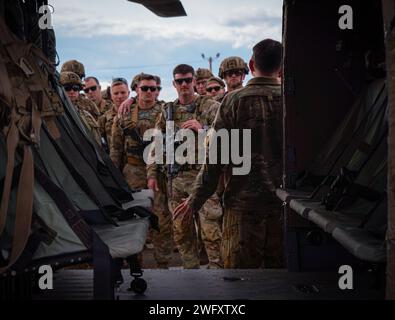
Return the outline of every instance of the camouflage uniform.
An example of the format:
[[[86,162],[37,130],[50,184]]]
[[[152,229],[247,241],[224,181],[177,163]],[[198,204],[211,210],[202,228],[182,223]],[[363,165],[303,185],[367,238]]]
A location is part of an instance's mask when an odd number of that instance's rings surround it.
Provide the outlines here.
[[[95,141],[100,145],[101,145],[101,138],[99,128],[99,126],[97,122],[90,113],[85,110],[81,109],[76,105],[77,110],[82,120],[92,134]]]
[[[100,116],[104,115],[107,111],[112,110],[114,107],[114,105],[112,101],[108,99],[103,98],[98,106],[99,112],[100,112]]]
[[[210,203],[207,203],[199,213],[199,218],[202,230],[202,236],[209,259],[209,267],[216,268],[222,267],[220,256],[221,228],[218,222],[218,218],[222,215],[222,208],[220,207],[218,197],[213,196]],[[194,105],[185,106],[181,105],[177,99],[174,103],[165,104],[165,109],[160,116],[155,127],[165,133],[168,108],[173,108],[173,117],[176,132],[180,128],[182,123],[192,119],[195,119],[207,127],[210,123],[210,119],[204,110],[209,110],[220,107],[218,103],[206,96],[197,96]],[[184,228],[178,219],[174,222],[174,240],[177,245],[183,261],[183,265],[185,269],[195,268],[199,268],[200,264],[198,250],[196,227],[193,223],[186,228]],[[172,213],[178,205],[192,192],[191,187],[198,173],[200,166],[186,164],[172,180],[172,186],[171,195],[169,195],[169,207]],[[154,177],[158,170],[154,165],[149,167],[148,174]]]
[[[97,108],[95,104],[88,99],[79,97],[77,101],[73,104],[77,110],[78,113],[82,121],[86,126],[91,133],[95,141],[101,146],[101,141],[99,129],[98,124],[96,120],[91,113],[86,110],[90,108],[87,106],[93,106]],[[60,74],[60,83],[63,85],[81,85],[81,81],[80,77],[76,74],[72,72],[65,71]]]
[[[147,189],[147,172],[146,165],[143,158],[143,150],[132,131],[135,127],[142,139],[145,131],[155,127],[156,120],[162,109],[161,103],[156,103],[152,109],[146,110],[139,110],[136,103],[132,105],[130,113],[122,119],[117,119],[114,123],[112,129],[112,139],[110,156],[113,161],[122,171],[130,187],[134,189]],[[160,232],[153,230],[154,256],[159,268],[167,268],[171,258],[173,248],[172,231],[172,219],[166,204],[167,203],[165,179],[163,175],[158,174],[154,176],[157,178],[159,183],[160,191],[155,193],[153,210],[158,217]]]
[[[112,129],[115,117],[117,116],[117,112],[112,109],[107,110],[102,116],[99,117],[98,124],[101,137],[103,137],[107,144],[109,150],[111,150],[112,140]]]
[[[225,168],[225,182],[224,203],[225,209],[222,248],[222,257],[226,268],[235,268],[282,267],[283,259],[281,242],[282,234],[280,221],[282,209],[281,204],[276,198],[274,191],[280,185],[281,179],[282,114],[281,85],[271,78],[260,77],[250,80],[246,87],[228,94],[218,112],[213,126],[215,130],[240,128],[252,130],[251,148],[251,172],[247,175],[233,175],[233,165],[205,164],[197,177],[189,203],[192,208],[196,211],[200,209],[208,197],[215,192],[220,177]]]
[[[78,107],[79,108],[86,111],[91,114],[96,121],[97,121],[100,115],[100,112],[98,108],[94,102],[84,96],[80,95],[76,103],[75,103]]]

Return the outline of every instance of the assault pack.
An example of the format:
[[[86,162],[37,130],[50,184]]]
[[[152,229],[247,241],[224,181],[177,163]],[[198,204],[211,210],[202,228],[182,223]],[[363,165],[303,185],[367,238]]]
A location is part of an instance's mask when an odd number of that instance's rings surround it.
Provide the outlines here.
[[[123,281],[120,269],[124,260],[128,260],[134,280],[131,285],[136,292],[144,292],[147,286],[141,278],[142,272],[136,256],[143,248],[150,221],[155,228],[155,217],[150,211],[154,195],[147,191],[137,193],[130,189],[119,171],[115,168],[106,152],[96,143],[77,113],[59,83],[59,76],[56,72],[56,50],[54,32],[49,29],[41,30],[38,26],[38,8],[47,1],[4,1],[0,2],[0,221],[0,298],[29,297],[38,265],[50,265],[55,269],[85,262],[94,263],[94,298],[109,299],[114,298],[114,286]]]

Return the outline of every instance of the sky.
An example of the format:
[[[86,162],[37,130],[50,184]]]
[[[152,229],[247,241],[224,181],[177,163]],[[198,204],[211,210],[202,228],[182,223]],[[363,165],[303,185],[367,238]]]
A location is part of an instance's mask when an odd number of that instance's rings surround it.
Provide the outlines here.
[[[197,69],[199,67],[208,68],[208,61],[202,58],[202,52],[207,57],[214,57],[220,52],[220,57],[213,62],[213,72],[217,77],[220,61],[229,56],[240,56],[246,61],[250,60],[253,45],[266,37],[281,41],[282,15],[282,0],[181,0],[187,13],[187,17],[165,18],[159,17],[141,5],[125,0],[99,0],[91,1],[69,0],[50,0],[49,3],[54,7],[53,24],[57,38],[57,49],[60,61],[60,65],[67,60],[76,59],[84,64],[87,76],[96,76],[104,88],[114,77],[123,77],[130,81],[134,75],[143,72],[161,76],[163,89],[160,98],[167,101],[176,99],[176,92],[172,84],[172,71],[177,64],[186,63]]]

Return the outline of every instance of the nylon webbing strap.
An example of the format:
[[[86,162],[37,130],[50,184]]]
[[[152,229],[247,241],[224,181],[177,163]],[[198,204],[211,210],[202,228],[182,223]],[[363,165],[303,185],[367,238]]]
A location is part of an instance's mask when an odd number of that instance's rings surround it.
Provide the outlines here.
[[[131,118],[132,126],[135,127],[137,126],[138,122],[138,116],[139,108],[137,103],[136,106],[132,111]]]
[[[34,174],[34,165],[32,152],[30,145],[24,145],[24,154],[18,188],[17,195],[17,199],[15,219],[12,247],[9,261],[5,267],[0,268],[0,274],[4,272],[18,260],[26,245],[29,237],[31,225],[33,205]]]
[[[11,114],[11,124],[7,136],[7,161],[6,174],[1,204],[0,209],[0,235],[2,234],[5,226],[8,210],[13,175],[15,159],[15,152],[19,139],[19,133],[18,129],[16,125],[16,112],[14,107]]]
[[[36,167],[35,169],[36,179],[48,194],[49,194],[56,204],[71,228],[76,234],[81,241],[88,249],[92,249],[92,230],[87,224],[78,214],[75,209],[73,205],[62,189],[61,189],[46,176],[41,170]]]
[[[114,291],[111,265],[112,263],[112,259],[110,255],[108,247],[100,238],[87,224],[79,215],[63,190],[61,189],[48,178],[41,170],[36,167],[35,170],[36,178],[40,184],[48,194],[50,194],[68,224],[88,250],[92,253],[94,269],[94,299],[113,299]]]

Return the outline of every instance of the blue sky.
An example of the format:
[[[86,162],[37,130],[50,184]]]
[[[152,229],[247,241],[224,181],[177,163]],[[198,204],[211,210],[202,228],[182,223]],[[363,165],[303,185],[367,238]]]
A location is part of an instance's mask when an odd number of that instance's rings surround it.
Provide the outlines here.
[[[49,0],[50,4],[54,7],[53,23],[57,37],[57,49],[61,63],[71,59],[76,59],[84,63],[87,75],[96,76],[104,84],[109,83],[113,77],[125,77],[129,81],[137,73],[144,72],[159,75],[162,79],[163,92],[160,97],[165,100],[172,100],[177,96],[172,84],[172,70],[177,64],[187,63],[195,67],[208,67],[208,62],[202,59],[201,54],[214,57],[218,51],[221,55],[213,64],[213,72],[217,75],[219,64],[224,57],[235,55],[240,56],[246,60],[250,59],[252,46],[259,41],[269,37],[281,41],[281,30],[282,0],[181,0],[188,16],[175,18],[160,18],[141,5],[123,0],[99,0],[93,1],[67,0]]]

